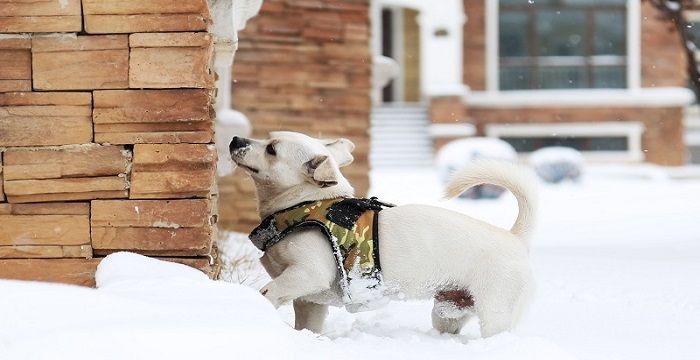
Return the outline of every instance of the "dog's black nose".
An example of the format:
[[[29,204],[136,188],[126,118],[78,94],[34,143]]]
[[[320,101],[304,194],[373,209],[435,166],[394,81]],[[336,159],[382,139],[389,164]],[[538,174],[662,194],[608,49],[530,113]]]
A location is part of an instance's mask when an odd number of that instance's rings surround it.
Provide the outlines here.
[[[229,146],[229,150],[232,152],[237,149],[239,149],[249,145],[249,141],[247,139],[236,136],[234,136]]]

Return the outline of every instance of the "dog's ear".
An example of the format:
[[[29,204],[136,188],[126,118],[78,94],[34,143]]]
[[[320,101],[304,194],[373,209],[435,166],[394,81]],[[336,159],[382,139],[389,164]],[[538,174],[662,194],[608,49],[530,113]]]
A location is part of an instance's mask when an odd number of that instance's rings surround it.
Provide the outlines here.
[[[348,165],[352,163],[354,159],[351,153],[355,148],[355,145],[350,140],[343,138],[328,140],[322,140],[322,142],[329,151],[338,164],[339,167],[343,167]]]
[[[305,163],[306,170],[309,178],[312,182],[323,188],[336,185],[338,183],[337,172],[333,163],[332,159],[325,155],[319,155]]]

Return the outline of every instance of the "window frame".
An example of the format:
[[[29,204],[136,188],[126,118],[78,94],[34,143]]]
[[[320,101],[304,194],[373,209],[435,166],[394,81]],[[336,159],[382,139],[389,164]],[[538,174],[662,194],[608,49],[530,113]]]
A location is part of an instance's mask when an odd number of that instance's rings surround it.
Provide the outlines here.
[[[606,121],[602,122],[581,122],[559,123],[490,123],[485,125],[486,136],[495,138],[510,137],[525,137],[540,138],[544,137],[565,138],[596,137],[600,138],[611,137],[627,137],[627,149],[618,151],[614,150],[610,151],[593,150],[595,151],[582,150],[581,152],[586,160],[599,161],[619,161],[638,162],[643,161],[645,156],[642,147],[642,136],[645,130],[645,125],[640,121]],[[519,152],[519,156],[528,156],[531,152]]]
[[[508,57],[503,57],[498,52],[498,67],[499,75],[503,68],[512,68],[523,67],[528,68],[529,78],[529,83],[527,88],[502,89],[500,81],[498,85],[500,91],[552,89],[569,89],[573,87],[541,88],[542,67],[555,68],[578,67],[583,69],[582,86],[574,87],[580,89],[601,89],[606,87],[595,86],[595,67],[606,67],[620,66],[624,67],[623,73],[627,76],[626,69],[628,65],[627,42],[627,4],[618,5],[608,4],[596,4],[592,5],[559,3],[536,6],[527,3],[519,4],[502,4],[499,0],[498,5],[499,12],[508,11],[516,12],[527,15],[529,21],[527,30],[529,40],[527,44],[529,54],[534,54],[534,56]],[[584,14],[585,28],[584,35],[584,54],[568,56],[540,56],[540,39],[538,35],[538,18],[543,8],[550,11],[561,10],[579,11]],[[623,14],[625,34],[623,38],[623,47],[625,47],[625,55],[595,55],[595,35],[597,34],[595,26],[595,13],[607,13],[617,12]],[[498,28],[500,36],[500,18]],[[498,37],[499,45],[500,49],[500,37]],[[618,88],[628,87],[626,85]]]
[[[626,77],[626,87],[615,89],[591,88],[565,89],[556,89],[565,91],[582,90],[593,92],[616,90],[635,90],[641,88],[641,3],[637,0],[626,0],[626,37],[626,56],[627,60]],[[509,90],[500,90],[499,33],[499,14],[500,0],[494,1],[485,1],[486,31],[485,38],[485,61],[486,75],[484,91],[491,93],[511,92]],[[512,91],[544,92],[553,90],[551,89],[524,89]]]

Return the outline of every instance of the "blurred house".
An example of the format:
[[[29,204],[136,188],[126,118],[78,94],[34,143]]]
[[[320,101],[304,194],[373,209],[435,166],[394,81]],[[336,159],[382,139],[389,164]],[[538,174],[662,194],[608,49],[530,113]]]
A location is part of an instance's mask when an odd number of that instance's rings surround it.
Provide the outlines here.
[[[266,137],[269,130],[298,130],[317,137],[348,137],[356,143],[355,163],[344,170],[361,196],[369,187],[367,174],[371,166],[432,166],[435,149],[452,140],[466,136],[485,135],[505,139],[523,155],[549,145],[569,146],[581,150],[588,161],[649,162],[666,165],[683,165],[688,159],[684,133],[684,114],[693,97],[688,88],[683,47],[672,25],[648,3],[637,0],[365,0],[301,1],[265,0],[258,15],[239,34],[239,46],[233,69],[232,107],[248,116],[255,137]],[[220,223],[224,228],[247,231],[258,222],[252,183],[242,171],[220,180]]]
[[[382,107],[375,111],[373,119],[380,136],[396,142],[398,137],[382,133],[383,128],[395,133],[397,129],[384,124],[398,124],[418,102],[425,109],[422,133],[423,143],[432,142],[437,147],[455,138],[470,134],[474,125],[477,134],[503,138],[524,155],[544,146],[561,145],[579,149],[591,161],[646,161],[666,165],[682,165],[687,159],[683,122],[684,109],[694,99],[687,87],[686,63],[679,37],[670,23],[648,3],[637,0],[483,0],[426,2],[406,0],[380,0],[373,3],[373,51],[396,60],[401,68],[400,75],[381,93]],[[391,156],[385,152],[373,154],[379,161]],[[378,149],[392,149],[377,140]]]

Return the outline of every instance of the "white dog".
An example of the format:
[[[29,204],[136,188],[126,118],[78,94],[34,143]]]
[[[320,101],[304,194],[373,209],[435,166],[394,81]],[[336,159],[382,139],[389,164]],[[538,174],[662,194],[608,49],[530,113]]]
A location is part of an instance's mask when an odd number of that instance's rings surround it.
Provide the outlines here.
[[[433,325],[439,332],[458,333],[469,318],[476,315],[480,321],[482,337],[512,329],[529,297],[532,284],[528,255],[528,238],[535,215],[536,188],[533,176],[514,164],[480,161],[455,174],[447,187],[447,197],[452,198],[472,186],[485,183],[496,184],[509,190],[518,198],[519,214],[511,230],[507,231],[456,212],[437,207],[422,205],[409,205],[393,207],[381,211],[378,220],[378,244],[383,282],[394,298],[434,298]],[[261,219],[305,201],[353,197],[353,189],[339,169],[351,163],[354,144],[346,139],[318,140],[299,133],[273,132],[268,140],[234,138],[230,145],[232,159],[252,176],[256,185]],[[330,305],[344,305],[337,291],[338,273],[335,258],[327,236],[314,228],[306,228],[291,233],[266,251],[260,261],[273,279],[260,291],[275,307],[293,300],[296,328],[320,332]]]

